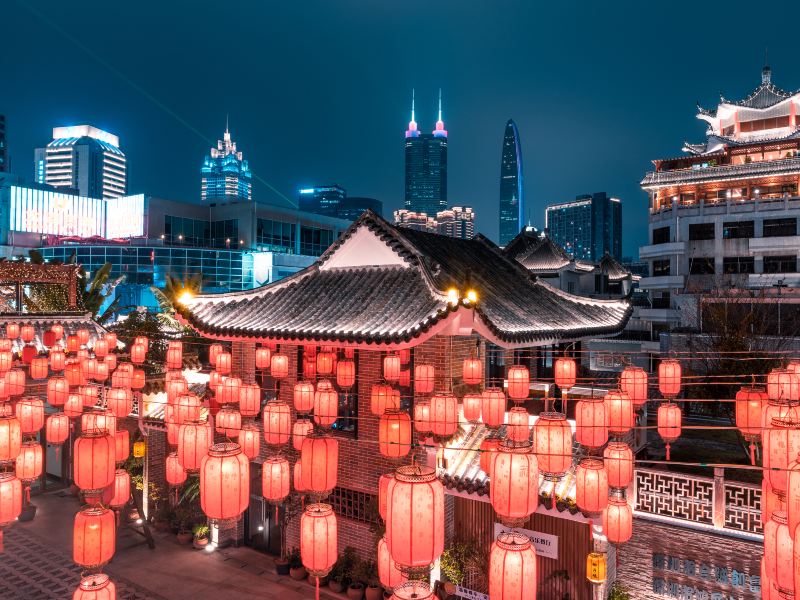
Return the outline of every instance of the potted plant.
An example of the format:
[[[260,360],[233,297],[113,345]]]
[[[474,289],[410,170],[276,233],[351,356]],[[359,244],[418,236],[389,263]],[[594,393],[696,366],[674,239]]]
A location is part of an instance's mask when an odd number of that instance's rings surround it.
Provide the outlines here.
[[[209,526],[205,523],[201,523],[194,526],[193,531],[193,546],[197,549],[203,549],[209,544],[209,535],[210,531]]]
[[[302,563],[300,552],[298,548],[293,548],[287,556],[289,567],[289,574],[291,578],[299,581],[305,579],[307,576],[307,572]]]
[[[357,559],[356,550],[349,546],[344,549],[342,554],[338,557],[331,570],[328,583],[330,589],[335,592],[340,593],[346,590],[349,583],[349,577],[352,570],[352,566]]]
[[[631,600],[631,596],[619,582],[615,582],[612,587],[608,596],[608,600]]]
[[[373,560],[362,561],[361,570],[366,585],[365,592],[366,600],[381,600],[383,597],[383,588],[380,583],[378,577],[377,563]]]
[[[369,576],[365,573],[364,566],[364,561],[357,557],[355,557],[354,562],[351,569],[350,584],[347,589],[346,596],[352,600],[362,600],[364,596],[365,584]]]

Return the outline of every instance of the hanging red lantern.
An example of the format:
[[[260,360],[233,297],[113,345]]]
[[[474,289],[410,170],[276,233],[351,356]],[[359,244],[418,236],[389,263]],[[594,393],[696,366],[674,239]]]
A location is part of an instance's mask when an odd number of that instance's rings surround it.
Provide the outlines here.
[[[383,376],[386,381],[393,382],[397,382],[399,379],[401,367],[401,363],[399,355],[395,354],[387,354],[383,360]]]
[[[56,344],[57,340],[55,334],[52,330],[48,330],[43,332],[42,337],[42,345],[49,348]]]
[[[317,353],[317,348],[316,344],[303,344],[303,354],[311,358],[315,358]]]
[[[32,361],[37,355],[37,350],[35,346],[31,345],[27,345],[22,348],[22,364],[30,365]]]
[[[16,417],[9,414],[2,414],[0,417],[0,462],[12,461],[16,459],[20,451],[22,440],[22,431],[20,422]]]
[[[493,600],[535,600],[537,595],[537,565],[536,554],[528,537],[516,532],[502,532],[491,546],[489,561],[489,597]]]
[[[264,408],[263,415],[263,428],[265,441],[268,445],[272,445],[276,446],[286,444],[289,440],[291,432],[291,413],[290,408],[286,403],[279,400],[269,400]]]
[[[130,432],[126,429],[120,429],[114,434],[115,444],[115,461],[118,465],[124,462],[130,457]]]
[[[108,487],[114,481],[116,449],[115,438],[104,431],[85,431],[75,442],[73,460],[73,481],[84,493],[93,495],[100,494],[104,488]]]
[[[417,364],[414,369],[414,388],[416,393],[425,394],[433,392],[435,384],[435,369],[433,365],[425,364]]]
[[[69,437],[69,418],[63,413],[53,413],[46,418],[45,429],[46,441],[53,445],[59,445],[64,443]]]
[[[295,384],[293,390],[293,399],[295,410],[299,413],[303,414],[311,412],[314,406],[314,385],[309,381],[300,381]]]
[[[556,385],[563,390],[568,390],[575,386],[576,381],[577,369],[575,359],[568,357],[561,357],[556,359],[554,366],[554,380]]]
[[[81,371],[80,364],[72,362],[65,365],[65,377],[67,380],[70,387],[77,387],[85,384],[86,381]]]
[[[481,417],[485,425],[490,428],[495,429],[499,427],[504,423],[506,406],[506,397],[502,389],[498,388],[486,388],[482,394]]]
[[[116,600],[116,587],[106,574],[100,573],[83,576],[79,585],[73,594],[72,600]]]
[[[462,377],[465,384],[474,385],[480,384],[483,380],[483,364],[481,359],[476,357],[469,357],[464,359],[462,367]]]
[[[116,333],[112,332],[108,332],[104,334],[103,339],[107,342],[109,351],[113,351],[116,350],[118,342],[118,337]]]
[[[9,339],[14,340],[18,338],[20,334],[20,328],[19,324],[15,323],[7,323],[6,326],[6,337]]]
[[[132,344],[130,352],[130,359],[133,364],[139,365],[145,362],[146,355],[147,351],[145,346],[140,344]]]
[[[167,397],[168,404],[174,404],[180,395],[188,393],[188,382],[182,377],[178,378],[175,378],[165,381],[165,390]],[[237,401],[238,399],[238,386],[237,388]]]
[[[400,377],[398,381],[398,386],[403,388],[407,388],[411,386],[411,373],[410,369],[403,369],[400,373]]]
[[[370,411],[373,415],[380,416],[388,410],[398,410],[400,407],[400,400],[399,393],[395,395],[395,391],[390,385],[382,384],[374,384],[371,389],[370,398]]]
[[[146,378],[144,370],[140,369],[134,369],[132,373],[131,380],[131,388],[134,390],[142,390],[146,383]]]
[[[49,352],[50,369],[55,372],[60,372],[64,370],[66,362],[65,353],[60,349],[51,349]]]
[[[449,393],[437,393],[431,398],[430,405],[430,413],[431,433],[442,438],[451,436],[458,430],[458,403],[456,397]]]
[[[379,478],[378,487],[378,506],[379,514],[382,520],[386,521],[387,497],[388,487],[390,482],[394,479],[394,472],[386,474],[382,474]]]
[[[75,332],[81,345],[85,345],[89,343],[90,337],[90,332],[85,328],[80,328]]]
[[[480,469],[485,473],[491,477],[492,475],[491,469],[493,464],[494,459],[501,443],[501,438],[491,438],[487,437],[481,442],[480,449]]]
[[[619,442],[610,442],[604,451],[603,455],[604,459],[604,465],[608,475],[608,485],[613,488],[622,489],[627,488],[633,480],[633,454],[631,449],[627,444]]]
[[[682,368],[680,361],[670,359],[660,361],[658,372],[658,376],[659,390],[664,397],[669,398],[673,398],[678,396],[681,390]]]
[[[115,473],[115,478],[113,486],[114,494],[108,505],[115,509],[120,509],[126,505],[129,501],[131,496],[131,483],[130,476],[125,469],[117,469]]]
[[[336,487],[337,479],[339,447],[338,442],[335,438],[326,435],[310,434],[303,442],[300,461],[302,465],[301,470],[303,480],[302,485],[304,489],[320,497],[326,496]]]
[[[462,408],[464,419],[471,423],[476,424],[481,420],[482,395],[477,393],[466,393],[462,400]]]
[[[303,487],[301,461],[297,460],[293,468],[293,482],[295,490],[298,494],[304,494],[308,491]]]
[[[285,354],[274,354],[271,358],[271,365],[270,369],[272,378],[281,379],[288,377],[289,371],[289,357]]]
[[[42,380],[47,378],[48,372],[48,361],[47,357],[35,357],[30,363],[30,374],[32,379],[37,380]]]
[[[633,428],[635,420],[635,415],[631,398],[625,393],[620,390],[612,390],[605,395],[604,400],[608,422],[608,430],[610,434],[619,437],[624,436]]]
[[[79,388],[79,392],[84,407],[89,408],[96,406],[99,400],[99,388],[92,385],[84,385]]]
[[[648,401],[648,378],[647,373],[644,369],[634,366],[626,366],[620,375],[619,388],[630,397],[637,409]]]
[[[319,599],[319,578],[327,575],[337,560],[338,532],[336,517],[330,505],[321,503],[308,505],[302,515],[300,522],[300,549],[302,564],[308,570],[309,575],[316,578],[316,598]]]
[[[379,441],[379,450],[382,455],[391,458],[399,458],[405,456],[410,452],[411,446],[411,421],[409,415],[405,411],[395,410],[385,412],[380,418],[378,435]]]
[[[516,365],[510,367],[508,371],[508,396],[514,400],[524,400],[528,397],[530,389],[530,376],[527,367]]]
[[[56,407],[63,406],[67,399],[69,394],[69,385],[66,379],[61,377],[52,377],[48,380],[47,387],[47,400],[50,405]]]
[[[103,431],[113,436],[116,431],[116,417],[109,411],[100,408],[96,408],[85,412],[81,415],[81,427],[82,431]]]
[[[788,526],[785,511],[780,510],[774,512],[771,519],[764,527],[764,559],[767,576],[776,586],[781,598],[794,597],[793,538]]]
[[[789,464],[796,459],[800,450],[800,424],[793,412],[783,417],[774,417],[764,433],[762,462],[764,472],[774,492],[782,497],[786,495],[788,482],[787,471]]]
[[[331,387],[319,385],[314,397],[314,420],[320,427],[327,428],[331,427],[338,420],[338,393]]]
[[[201,400],[197,395],[190,393],[183,393],[177,397],[174,407],[174,411],[173,415],[175,424],[179,425],[188,421],[196,421],[200,419],[201,407]]]
[[[67,352],[72,353],[77,353],[80,349],[80,341],[76,335],[69,335],[66,339],[66,348]]]
[[[220,344],[211,344],[209,347],[209,362],[212,367],[216,368],[217,359],[220,354],[224,352],[224,347]],[[258,360],[258,348],[256,351],[256,360]],[[258,368],[263,368],[262,366]]]
[[[506,429],[506,435],[508,439],[514,442],[528,442],[530,434],[529,417],[527,410],[522,406],[516,405],[508,412],[508,421]]]
[[[389,483],[387,494],[386,536],[391,556],[401,569],[417,569],[426,568],[440,557],[444,549],[444,489],[433,468],[422,465],[406,465],[396,469],[394,479]]]
[[[264,347],[260,347],[255,349],[255,360],[256,368],[262,370],[269,369],[271,360],[271,352],[269,348]],[[220,350],[221,352],[221,345]]]
[[[338,386],[343,389],[348,389],[355,384],[355,362],[351,360],[342,360],[337,362],[336,369],[336,378]]]
[[[77,564],[87,568],[98,568],[108,562],[114,556],[116,536],[115,517],[113,512],[99,505],[95,505],[84,508],[77,513],[74,520],[73,535],[73,561]],[[113,482],[113,472],[111,478]]]
[[[431,431],[431,408],[429,399],[417,400],[414,405],[414,427],[417,432],[421,434],[429,434]]]
[[[92,380],[96,378],[97,372],[97,367],[98,361],[94,358],[84,358],[80,360],[81,369],[83,376],[86,380]]]
[[[101,338],[96,340],[94,346],[94,353],[96,357],[100,358],[104,358],[108,353],[108,344],[106,340]]]
[[[377,559],[378,575],[380,583],[385,587],[389,589],[394,588],[407,581],[407,577],[397,566],[390,554],[385,534],[378,542],[377,553]]]
[[[106,391],[106,405],[111,412],[118,418],[124,418],[130,415],[133,409],[133,396],[131,390],[123,388],[112,388]]]
[[[25,397],[19,400],[16,404],[15,410],[16,416],[19,421],[21,428],[22,434],[34,434],[41,430],[44,425],[44,402],[38,398]]]
[[[584,458],[578,465],[575,472],[576,490],[576,504],[581,511],[591,514],[599,513],[606,507],[608,500],[608,476],[602,460],[591,458]]]
[[[56,341],[63,339],[64,333],[64,329],[62,325],[56,322],[50,329],[54,336]]]
[[[216,416],[215,423],[215,428],[217,432],[222,434],[229,438],[236,438],[241,428],[241,414],[231,406],[227,405],[222,407]]]
[[[3,551],[3,528],[14,522],[21,513],[23,502],[23,490],[22,482],[11,472],[0,472],[0,555]]]
[[[167,455],[165,465],[165,479],[170,486],[178,486],[184,483],[187,478],[187,473],[181,464],[176,452],[172,452]]]
[[[143,346],[143,347],[146,353],[147,352],[149,348],[149,338],[146,336],[136,336],[134,340],[134,344]]]
[[[630,506],[624,498],[613,497],[608,499],[608,505],[603,509],[602,518],[602,524],[604,533],[609,542],[616,544],[621,544],[629,541],[632,535],[632,511]]]
[[[316,357],[316,371],[321,375],[330,375],[334,372],[335,354],[331,352],[319,352]]]
[[[767,375],[767,392],[769,400],[780,402],[794,402],[800,400],[800,378],[794,373],[785,369],[774,369]]]
[[[768,398],[765,388],[753,386],[743,386],[737,393],[735,398],[736,416],[736,425],[746,441],[750,442],[751,465],[755,465],[755,442],[761,439],[761,418],[768,402]]]
[[[535,512],[538,505],[539,487],[539,469],[536,456],[530,452],[530,447],[514,447],[502,442],[492,460],[491,473],[490,500],[499,520],[508,527],[520,527]]]
[[[28,343],[32,342],[35,337],[35,329],[31,324],[26,324],[21,327],[20,332],[20,336],[24,343]]]
[[[249,462],[237,443],[219,443],[211,446],[201,462],[200,473],[200,496],[202,511],[212,520],[228,520],[237,519],[249,506],[250,485]]]
[[[265,460],[262,465],[262,495],[268,501],[275,504],[281,503],[287,498],[290,493],[290,469],[288,461],[284,458],[279,456]]]
[[[260,454],[260,441],[261,433],[253,423],[245,423],[239,431],[238,442],[242,449],[242,451],[248,459],[253,460]]]
[[[578,443],[588,448],[599,448],[605,445],[608,440],[608,424],[605,404],[602,398],[591,397],[580,401],[575,405],[575,415],[576,427],[575,438]]]
[[[197,472],[200,468],[202,458],[206,456],[208,450],[213,442],[213,434],[209,422],[187,422],[180,425],[178,433],[177,453],[177,457],[180,464],[187,472]]]
[[[15,468],[15,473],[18,479],[26,485],[30,485],[35,480],[42,474],[43,466],[43,452],[41,444],[37,441],[29,440],[22,443],[20,451],[16,459]]]
[[[304,356],[302,362],[302,375],[307,379],[312,380],[316,379],[317,373],[316,358],[311,356]]]
[[[658,433],[666,444],[666,460],[670,461],[670,445],[674,442],[681,436],[682,413],[679,407],[672,402],[668,402],[659,406],[657,415]]]
[[[25,392],[26,380],[24,371],[20,369],[13,369],[5,375],[7,390],[10,396],[17,396],[21,395]]]
[[[411,350],[407,348],[403,349],[397,351],[397,353],[400,358],[401,365],[405,365],[409,364],[411,357]]]
[[[217,372],[221,375],[230,375],[232,368],[232,354],[228,352],[221,352],[216,355],[216,360],[214,364]]]
[[[166,355],[166,363],[167,369],[176,370],[182,369],[183,363],[183,350],[182,343],[178,341],[170,341],[169,344]]]
[[[292,444],[295,450],[299,452],[302,448],[302,444],[304,440],[313,430],[313,425],[311,421],[307,419],[297,419],[293,425],[292,430]]]
[[[239,395],[239,410],[243,417],[254,417],[260,412],[261,406],[261,390],[257,383],[241,384]]]
[[[82,397],[77,394],[69,394],[67,400],[63,406],[64,413],[71,419],[77,418],[82,415],[83,409]]]
[[[547,412],[540,415],[533,428],[533,450],[536,455],[540,472],[548,479],[556,479],[562,476],[572,465],[572,432],[564,414]]]
[[[12,351],[9,350],[5,351],[0,351],[0,372],[4,373],[10,370],[13,366],[13,356]]]

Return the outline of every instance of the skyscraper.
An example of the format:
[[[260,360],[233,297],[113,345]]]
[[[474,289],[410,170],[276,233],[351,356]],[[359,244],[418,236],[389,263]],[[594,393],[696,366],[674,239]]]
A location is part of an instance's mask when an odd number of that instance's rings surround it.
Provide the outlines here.
[[[308,212],[353,221],[369,208],[381,216],[383,207],[382,202],[374,198],[360,197],[348,197],[345,189],[337,184],[325,186],[318,186],[301,189],[299,193],[299,209]]]
[[[5,115],[0,115],[0,172],[9,171],[8,158],[6,126]]]
[[[412,92],[412,105],[411,120],[405,135],[405,209],[414,212],[423,212],[432,215],[447,208],[447,135],[442,118],[441,91],[439,97],[439,116],[434,131],[429,134],[419,132],[415,121],[414,98]]]
[[[622,214],[620,199],[609,197],[605,192],[577,196],[574,201],[547,206],[545,218],[549,237],[576,259],[598,261],[607,253],[620,261],[621,258]]]
[[[252,192],[251,173],[248,162],[243,159],[242,151],[237,151],[236,143],[232,141],[227,122],[223,140],[218,140],[217,148],[210,148],[210,155],[206,155],[201,171],[201,200],[211,202],[252,201]]]
[[[94,198],[115,198],[127,195],[127,167],[125,154],[120,149],[118,136],[89,125],[79,125],[53,128],[53,140],[45,147],[35,149],[35,180],[40,183],[76,191],[80,196]]]
[[[499,218],[499,244],[504,247],[518,234],[524,224],[525,208],[523,190],[523,168],[520,135],[514,120],[510,119],[506,122],[501,159],[500,183]]]
[[[437,228],[437,232],[442,235],[463,239],[472,239],[474,236],[474,227],[475,213],[471,207],[464,207],[455,206],[444,211],[440,211],[436,216]]]

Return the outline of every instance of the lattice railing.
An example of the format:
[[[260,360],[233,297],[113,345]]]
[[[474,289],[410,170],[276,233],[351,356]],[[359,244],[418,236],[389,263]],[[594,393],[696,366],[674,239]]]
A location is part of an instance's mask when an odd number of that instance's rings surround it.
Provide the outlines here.
[[[731,482],[724,482],[725,510],[725,528],[752,533],[762,534],[763,530],[761,522],[761,488],[757,486]]]

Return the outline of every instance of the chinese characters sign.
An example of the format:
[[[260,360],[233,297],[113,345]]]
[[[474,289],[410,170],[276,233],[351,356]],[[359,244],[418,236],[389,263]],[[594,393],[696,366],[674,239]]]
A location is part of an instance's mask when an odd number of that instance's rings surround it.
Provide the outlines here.
[[[654,553],[652,557],[653,576],[652,591],[662,596],[682,600],[737,600],[746,592],[748,597],[758,597],[761,586],[759,575],[750,575],[739,569],[662,554]]]

